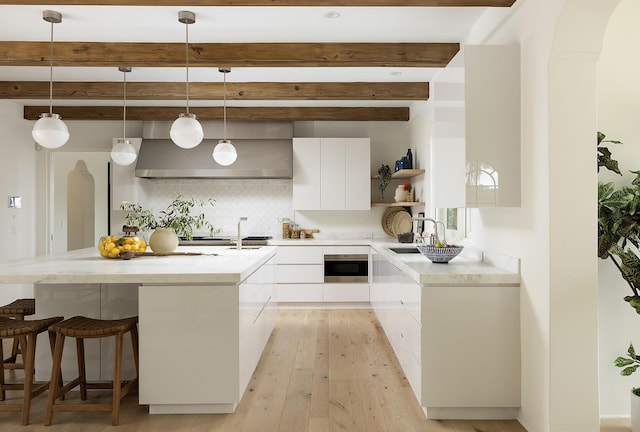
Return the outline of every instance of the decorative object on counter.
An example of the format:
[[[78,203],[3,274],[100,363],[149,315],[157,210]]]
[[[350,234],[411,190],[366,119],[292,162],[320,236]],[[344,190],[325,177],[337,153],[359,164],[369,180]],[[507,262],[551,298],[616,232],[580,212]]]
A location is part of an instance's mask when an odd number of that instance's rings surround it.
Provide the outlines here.
[[[402,210],[394,214],[391,225],[392,231],[395,236],[412,231],[412,221],[411,216],[406,210]]]
[[[405,232],[407,233],[402,233],[397,235],[398,241],[401,243],[413,243],[414,237],[414,233],[412,232]]]
[[[122,237],[114,236],[103,236],[99,242],[98,249],[101,256],[107,258],[116,258],[114,259],[122,258],[126,252],[145,252],[147,245],[145,241],[136,236],[126,236]]]
[[[447,263],[454,258],[463,250],[464,246],[449,245],[442,243],[434,245],[419,244],[416,246],[420,252],[432,262],[435,263]]]
[[[195,115],[189,112],[189,46],[188,29],[189,25],[195,23],[196,19],[195,13],[188,11],[178,11],[178,22],[185,24],[186,36],[186,44],[185,48],[186,52],[186,112],[179,114],[179,116],[173,123],[170,130],[170,136],[172,141],[178,146],[182,148],[189,149],[197,146],[203,140],[204,134],[202,126],[197,119]]]
[[[314,239],[313,234],[316,233],[320,232],[319,229],[304,229],[302,230],[305,234],[305,238],[310,239]]]
[[[283,239],[287,239],[290,238],[290,222],[288,218],[284,218],[282,224],[282,237]]]
[[[394,216],[399,212],[404,211],[404,207],[390,207],[386,209],[386,210],[382,218],[382,226],[384,231],[388,236],[392,237],[396,236],[392,228],[392,224]]]
[[[383,163],[378,170],[378,178],[379,184],[378,188],[380,192],[380,201],[384,201],[384,193],[391,180],[392,174],[389,166]]]
[[[151,249],[155,252],[163,254],[173,252],[177,248],[179,241],[178,235],[173,228],[157,227],[150,236],[149,241],[149,245]]]
[[[189,240],[193,238],[193,229],[209,228],[210,237],[220,231],[213,227],[202,212],[196,215],[191,213],[193,208],[197,206],[202,207],[207,203],[213,207],[215,201],[211,197],[207,200],[184,199],[180,193],[167,207],[166,210],[160,211],[158,219],[150,210],[144,208],[138,204],[127,202],[121,203],[121,209],[128,212],[125,218],[128,225],[138,225],[142,231],[149,231],[154,230],[149,240],[149,245],[154,252],[164,253],[171,252],[178,246],[178,236]],[[153,239],[159,227],[164,229],[155,237],[164,238],[176,236],[169,243],[159,242]],[[173,249],[167,250],[174,243]],[[154,249],[154,246],[161,248],[161,250]]]
[[[216,163],[223,166],[228,166],[233,164],[237,158],[237,151],[235,147],[227,137],[227,130],[226,126],[227,122],[226,107],[226,74],[230,72],[230,68],[219,68],[219,72],[223,73],[224,78],[223,91],[223,139],[219,140],[218,144],[214,147],[212,156]]]
[[[396,202],[406,202],[407,200],[407,195],[408,193],[404,185],[398,185],[395,191],[394,198]]]
[[[51,24],[50,53],[50,83],[49,81],[50,104],[48,113],[42,113],[34,125],[32,131],[32,138],[41,146],[48,149],[55,149],[60,147],[68,141],[69,137],[69,132],[67,126],[62,120],[59,114],[53,113],[52,105],[53,89],[53,33],[54,23],[62,23],[62,14],[52,10],[43,10],[43,19]]]

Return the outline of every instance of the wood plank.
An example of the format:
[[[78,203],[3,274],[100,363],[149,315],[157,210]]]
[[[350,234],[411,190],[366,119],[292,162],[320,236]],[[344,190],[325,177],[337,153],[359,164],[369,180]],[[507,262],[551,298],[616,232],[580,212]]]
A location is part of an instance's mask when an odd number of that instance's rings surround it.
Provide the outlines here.
[[[289,83],[269,82],[245,82],[241,83],[227,83],[227,100],[427,100],[429,96],[429,83],[411,82],[385,83],[363,82],[293,82]],[[123,84],[119,82],[53,82],[53,95],[54,99],[79,100],[101,99],[106,100],[121,100],[123,96]],[[127,100],[185,100],[185,82],[141,82],[129,81],[127,85]],[[0,81],[0,99],[28,99],[49,98],[49,83],[41,81]],[[190,100],[223,100],[224,94],[223,83],[190,82]]]
[[[328,420],[329,414],[329,384],[330,380],[329,373],[329,313],[326,311],[318,311],[313,315],[317,322],[316,327],[315,352],[314,373],[313,377],[310,416],[317,418],[324,418]]]
[[[327,7],[331,6],[342,7],[356,6],[407,7],[421,6],[426,7],[511,7],[516,0],[189,0],[189,6],[320,6]],[[55,4],[60,5],[103,5],[126,6],[183,6],[184,2],[180,0],[60,0]],[[0,0],[0,5],[41,5],[43,0]]]
[[[232,121],[361,121],[409,121],[409,107],[231,107],[227,107],[227,120]],[[123,108],[115,106],[54,106],[53,111],[61,116],[65,120],[123,120]],[[148,121],[152,120],[165,121],[174,121],[185,107],[142,107],[132,106],[127,108],[127,120]],[[190,112],[197,115],[200,120],[223,120],[223,107],[191,107]],[[42,112],[49,112],[49,106],[24,106],[24,118],[28,120],[37,120]]]
[[[191,43],[188,63],[193,67],[410,67],[445,67],[459,50],[459,43]],[[54,66],[111,67],[127,66],[136,67],[180,67],[185,65],[185,45],[180,43],[89,42],[56,42],[54,49]],[[50,42],[10,41],[0,41],[0,66],[49,66]]]
[[[278,320],[246,392],[233,414],[206,415],[149,415],[146,406],[140,406],[134,393],[124,398],[118,430],[126,432],[152,432],[156,431],[189,432],[277,432],[281,431],[326,432],[333,430],[345,430],[357,432],[404,432],[413,431],[436,432],[526,432],[517,421],[475,421],[425,420],[416,400],[405,381],[398,362],[373,312],[368,310],[279,310]],[[29,432],[69,431],[104,432],[111,429],[108,413],[57,413],[52,426],[46,427],[41,423],[47,398],[34,398]],[[330,379],[328,369],[333,367],[328,354],[330,346],[330,322],[333,333],[340,335],[339,348],[344,344],[353,346],[354,358],[357,363],[357,373],[347,379]],[[298,351],[300,347],[312,348],[313,343],[301,342],[307,338],[315,340],[315,363],[313,369],[294,369],[297,356],[308,357]],[[20,413],[0,412],[0,431],[18,432],[24,429],[20,424]],[[603,420],[601,432],[620,432],[629,430],[628,420],[619,422]],[[89,396],[108,400],[109,392],[96,392]],[[79,397],[78,392],[72,392],[68,399],[74,403]],[[10,392],[8,398],[21,398],[21,392]],[[315,326],[315,334],[303,328]],[[6,340],[7,347],[12,340]]]

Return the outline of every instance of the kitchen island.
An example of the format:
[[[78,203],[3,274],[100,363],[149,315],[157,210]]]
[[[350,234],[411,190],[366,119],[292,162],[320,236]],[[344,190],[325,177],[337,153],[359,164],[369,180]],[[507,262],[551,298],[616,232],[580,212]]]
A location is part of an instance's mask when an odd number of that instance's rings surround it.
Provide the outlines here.
[[[226,247],[180,247],[177,251],[191,253],[183,256],[143,256],[127,260],[101,258],[95,248],[78,250],[63,254],[17,260],[0,264],[0,283],[34,284],[37,317],[85,315],[93,318],[112,319],[139,314],[140,356],[139,403],[149,405],[149,413],[212,413],[233,412],[243,394],[275,323],[277,310],[274,286],[274,273],[271,259],[275,253],[276,247],[266,247],[238,250]],[[93,340],[86,348],[88,378],[108,380],[112,377],[113,353],[110,341]],[[51,362],[47,344],[43,340],[38,344],[37,363],[38,379],[47,379]],[[72,376],[75,370],[75,346],[66,346],[63,361],[63,376]],[[125,359],[124,377],[133,373],[132,362]]]

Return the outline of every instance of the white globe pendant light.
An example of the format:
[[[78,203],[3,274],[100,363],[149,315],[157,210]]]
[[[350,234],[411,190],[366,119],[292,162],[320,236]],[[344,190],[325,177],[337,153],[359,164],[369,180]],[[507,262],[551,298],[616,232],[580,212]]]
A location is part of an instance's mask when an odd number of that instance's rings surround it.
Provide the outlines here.
[[[198,121],[194,114],[189,113],[189,64],[188,31],[189,24],[195,23],[195,13],[188,11],[179,11],[178,18],[179,22],[185,24],[186,32],[186,113],[181,113],[177,119],[173,123],[170,130],[170,137],[175,144],[182,148],[189,149],[195,147],[202,141],[204,134],[202,126]]]
[[[137,157],[136,151],[130,140],[126,138],[126,74],[131,71],[131,67],[119,67],[119,69],[123,74],[123,138],[113,138],[113,145],[111,153],[111,158],[116,164],[125,166],[133,163]]]
[[[227,139],[226,120],[226,74],[230,72],[230,68],[219,68],[219,72],[223,73],[224,79],[223,119],[224,139],[220,140],[214,148],[212,156],[215,162],[223,166],[228,166],[234,163],[237,158],[237,152],[231,141]]]
[[[32,138],[41,146],[48,149],[55,149],[60,147],[68,141],[69,137],[69,132],[67,127],[58,114],[53,113],[52,105],[53,69],[53,24],[62,22],[62,16],[58,11],[46,10],[43,13],[43,19],[51,24],[50,53],[50,108],[49,113],[42,113],[32,129]]]

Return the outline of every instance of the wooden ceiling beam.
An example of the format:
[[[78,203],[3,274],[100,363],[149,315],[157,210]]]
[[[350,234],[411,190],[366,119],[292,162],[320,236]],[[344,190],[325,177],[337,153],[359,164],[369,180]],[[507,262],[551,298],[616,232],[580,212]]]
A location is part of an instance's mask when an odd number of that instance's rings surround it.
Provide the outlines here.
[[[356,7],[360,6],[371,7],[490,7],[511,7],[516,0],[188,0],[189,6],[310,6],[333,7]],[[59,0],[54,4],[67,6],[74,5],[109,6],[183,6],[185,1],[179,0]],[[0,0],[0,5],[43,5],[43,0]]]
[[[227,99],[232,100],[427,100],[429,96],[429,84],[417,82],[352,82],[348,83],[326,82],[287,83],[273,82],[257,82],[231,83],[227,82]],[[78,100],[100,99],[105,100],[123,99],[123,82],[54,82],[53,95],[55,99]],[[185,98],[185,83],[167,82],[129,82],[127,84],[127,99],[136,100],[180,100]],[[49,99],[49,83],[41,81],[0,81],[0,99]],[[190,82],[190,100],[222,100],[224,95],[223,83]]]
[[[312,67],[445,67],[459,50],[459,43],[190,43],[189,64],[193,67]],[[54,64],[58,66],[79,67],[117,67],[121,66],[142,67],[180,67],[185,65],[185,44],[181,43],[88,42],[56,42],[54,46]],[[50,42],[0,41],[0,66],[49,66]]]
[[[409,121],[409,108],[403,107],[227,107],[227,120],[232,121]],[[58,114],[65,120],[123,120],[123,108],[111,106],[55,106],[52,111]],[[185,107],[127,107],[127,120],[150,121],[174,121]],[[190,112],[197,115],[200,120],[223,120],[223,107],[191,107]],[[24,106],[24,118],[28,120],[37,120],[42,112],[49,112],[49,106]]]

